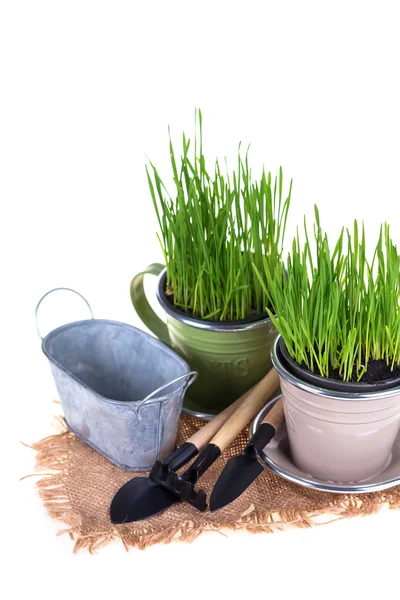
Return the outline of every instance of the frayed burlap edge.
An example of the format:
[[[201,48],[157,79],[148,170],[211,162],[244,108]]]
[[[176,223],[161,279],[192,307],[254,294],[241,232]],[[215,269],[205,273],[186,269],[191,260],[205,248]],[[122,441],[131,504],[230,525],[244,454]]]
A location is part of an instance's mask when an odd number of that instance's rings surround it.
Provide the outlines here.
[[[86,548],[91,554],[112,541],[120,541],[127,551],[132,547],[143,549],[153,544],[162,543],[167,544],[175,540],[191,542],[205,531],[222,531],[210,524],[200,527],[189,520],[153,533],[149,527],[144,535],[138,530],[122,526],[114,527],[107,531],[92,532],[87,536],[82,529],[82,520],[69,501],[64,479],[68,476],[68,438],[71,434],[66,429],[64,422],[61,418],[58,422],[62,432],[45,438],[31,446],[36,452],[36,469],[40,478],[36,484],[41,498],[50,517],[66,524],[67,528],[59,531],[57,535],[67,534],[75,542],[73,553]],[[252,533],[273,532],[293,527],[304,528],[326,524],[339,519],[355,516],[363,516],[377,513],[384,507],[400,509],[400,498],[389,491],[359,496],[345,495],[342,502],[320,510],[306,511],[282,510],[277,513],[257,510],[253,504],[233,523],[226,524],[223,529],[228,530],[245,530]],[[41,476],[42,471],[47,472]]]

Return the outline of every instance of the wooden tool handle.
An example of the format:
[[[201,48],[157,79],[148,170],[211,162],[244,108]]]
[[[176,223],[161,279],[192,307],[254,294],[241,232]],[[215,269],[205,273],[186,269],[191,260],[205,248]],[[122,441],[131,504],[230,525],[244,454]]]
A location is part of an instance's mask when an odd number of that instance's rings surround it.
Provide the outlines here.
[[[222,453],[241,431],[264,405],[268,399],[278,386],[279,382],[279,375],[273,367],[264,378],[257,384],[238,408],[214,437],[212,438],[211,443],[217,445],[220,449]]]
[[[240,405],[249,395],[254,388],[254,386],[219,414],[193,434],[187,441],[195,445],[199,452],[205,447],[207,446],[210,441]]]
[[[270,424],[274,427],[275,431],[278,431],[282,424],[285,418],[283,406],[283,400],[281,396],[269,411],[260,424]]]

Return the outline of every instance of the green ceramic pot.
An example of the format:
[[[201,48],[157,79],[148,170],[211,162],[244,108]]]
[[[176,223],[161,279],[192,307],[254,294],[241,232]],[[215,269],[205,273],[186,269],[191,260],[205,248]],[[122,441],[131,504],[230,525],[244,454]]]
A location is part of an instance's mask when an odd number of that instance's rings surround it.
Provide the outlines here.
[[[131,283],[131,298],[134,308],[143,322],[159,339],[167,344],[186,360],[192,369],[198,372],[198,378],[187,393],[184,403],[185,412],[207,419],[217,414],[260,380],[271,367],[270,351],[277,332],[270,319],[265,317],[240,321],[224,322],[196,319],[176,309],[165,295],[166,270],[164,266],[156,263],[134,277]],[[162,321],[150,306],[144,290],[144,277],[147,273],[158,276],[157,297],[158,301],[166,313],[166,322]]]

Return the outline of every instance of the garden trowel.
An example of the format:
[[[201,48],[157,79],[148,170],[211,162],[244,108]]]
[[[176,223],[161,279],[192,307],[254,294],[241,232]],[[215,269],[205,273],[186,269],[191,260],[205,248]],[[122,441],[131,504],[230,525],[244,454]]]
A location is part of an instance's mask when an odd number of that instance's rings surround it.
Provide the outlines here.
[[[241,495],[256,479],[265,468],[258,461],[259,454],[272,439],[284,421],[283,403],[281,396],[270,410],[241,454],[232,458],[227,462],[216,483],[210,497],[210,510],[213,511],[220,509],[233,501]]]

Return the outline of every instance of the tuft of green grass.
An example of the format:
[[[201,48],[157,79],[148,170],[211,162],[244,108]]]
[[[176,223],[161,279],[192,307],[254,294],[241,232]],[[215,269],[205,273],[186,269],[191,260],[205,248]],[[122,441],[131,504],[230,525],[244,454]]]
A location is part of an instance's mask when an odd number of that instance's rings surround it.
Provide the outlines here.
[[[236,170],[229,173],[228,168],[222,169],[217,159],[211,170],[207,167],[203,152],[202,113],[198,109],[195,120],[194,152],[190,152],[191,141],[183,133],[181,157],[177,159],[170,135],[169,152],[175,190],[169,194],[156,168],[151,162],[146,168],[148,183],[161,233],[158,237],[162,248],[167,269],[167,292],[175,307],[198,318],[223,321],[244,319],[254,315],[262,315],[269,304],[269,298],[253,269],[253,263],[259,271],[266,262],[272,273],[282,256],[282,247],[291,195],[292,181],[288,193],[284,198],[282,168],[275,179],[263,169],[261,176],[257,181],[253,179],[247,151],[243,157],[239,144]]]
[[[288,353],[296,362],[325,377],[333,370],[338,371],[343,381],[360,380],[366,371],[370,360],[384,360],[392,370],[400,363],[400,255],[390,236],[390,229],[387,223],[381,225],[379,238],[372,258],[368,260],[366,254],[366,241],[364,227],[355,221],[351,231],[343,229],[334,245],[330,245],[326,234],[322,231],[317,207],[315,207],[314,245],[311,240],[304,220],[305,243],[301,245],[298,233],[288,257],[287,267],[282,260],[272,265],[265,259],[262,269],[254,263],[253,268],[275,314],[267,306],[266,309],[284,340]]]

